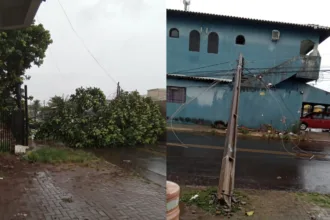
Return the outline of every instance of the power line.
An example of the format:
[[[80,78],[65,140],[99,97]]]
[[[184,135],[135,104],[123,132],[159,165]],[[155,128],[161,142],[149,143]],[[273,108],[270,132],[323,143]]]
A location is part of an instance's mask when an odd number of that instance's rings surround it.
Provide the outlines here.
[[[89,54],[94,60],[97,64],[111,80],[116,84],[117,84],[117,82],[107,71],[100,63],[88,48],[84,41],[79,35],[76,31],[74,27],[73,26],[72,22],[71,22],[69,17],[60,1],[61,0],[58,0],[58,2],[63,12],[64,13],[67,20],[73,32],[74,32],[78,39],[80,39],[81,42],[84,47]]]
[[[226,64],[233,63],[233,61],[228,61],[226,62],[225,62],[213,64],[208,65],[195,68],[194,68],[183,70],[178,71],[169,73],[167,74],[173,74],[184,73],[191,70],[196,70],[210,67]]]

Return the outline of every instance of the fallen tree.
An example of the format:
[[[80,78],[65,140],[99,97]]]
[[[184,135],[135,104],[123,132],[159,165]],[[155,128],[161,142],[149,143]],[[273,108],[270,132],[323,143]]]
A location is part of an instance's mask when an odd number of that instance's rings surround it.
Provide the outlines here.
[[[113,100],[107,101],[102,91],[97,88],[77,88],[75,94],[71,95],[69,99],[65,99],[57,96],[52,98],[47,107],[47,112],[44,116],[44,119],[40,122],[40,126],[36,133],[35,139],[48,139],[60,141],[71,147],[82,148],[95,147],[132,146],[147,144],[155,144],[159,136],[164,132],[166,123],[160,111],[159,105],[155,104],[150,98],[140,96],[138,92],[122,92],[120,96]]]

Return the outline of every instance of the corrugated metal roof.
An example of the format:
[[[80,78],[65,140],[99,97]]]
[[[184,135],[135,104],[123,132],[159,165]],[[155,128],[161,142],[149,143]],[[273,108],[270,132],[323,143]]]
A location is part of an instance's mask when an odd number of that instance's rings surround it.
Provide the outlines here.
[[[248,18],[233,16],[216,14],[200,12],[188,11],[179,10],[175,9],[167,9],[168,14],[169,13],[178,14],[192,15],[196,16],[200,16],[215,17],[240,20],[255,21],[255,22],[272,24],[287,25],[300,27],[311,28],[317,30],[317,29],[321,30],[325,30],[330,31],[330,27],[323,26],[312,24],[301,24],[285,22],[274,21],[258,19]]]
[[[203,77],[191,76],[176,74],[167,74],[167,77],[171,78],[184,79],[190,80],[203,81],[211,81],[228,82],[232,82],[232,79],[226,78],[221,78],[207,77]]]

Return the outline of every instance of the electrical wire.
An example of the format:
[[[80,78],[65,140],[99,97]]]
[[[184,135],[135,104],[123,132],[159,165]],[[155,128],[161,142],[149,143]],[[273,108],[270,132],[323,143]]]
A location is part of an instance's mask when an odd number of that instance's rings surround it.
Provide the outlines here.
[[[281,112],[282,118],[286,118],[284,114],[280,104],[278,100],[273,93],[273,91],[269,89],[269,88],[266,84],[262,79],[259,79],[259,80],[269,92],[274,99],[278,104],[279,108]],[[300,136],[297,144],[293,143],[292,139],[290,138],[291,143],[295,146],[292,147],[292,151],[294,148],[298,148],[303,152],[309,154],[312,152],[308,152],[304,151],[298,147],[301,141]],[[295,157],[297,157],[297,155],[292,153],[293,152],[288,151],[285,145],[283,138],[281,138],[281,142],[284,150],[291,155]],[[284,123],[286,130],[288,130],[288,127],[286,121]],[[283,99],[282,100],[282,101],[286,107],[287,107]],[[294,119],[294,116],[291,111],[290,112]],[[316,155],[312,155],[313,158]],[[289,110],[288,107],[287,109]],[[249,70],[248,71],[249,73]]]
[[[192,70],[197,70],[212,67],[221,65],[226,64],[234,63],[238,61],[224,61],[226,62],[216,63],[199,67],[188,69],[176,71],[168,73],[169,74],[173,74],[184,73],[188,72]],[[275,58],[270,59],[260,60],[247,60],[245,57],[245,63],[259,63],[263,61],[277,61],[275,62],[288,61],[286,60],[291,59],[293,58],[292,56],[290,57],[278,59],[273,59]],[[260,68],[263,69],[271,69],[269,68]],[[325,67],[330,67],[330,66],[322,66]],[[230,70],[226,70],[224,71],[228,71]],[[234,68],[233,70],[235,70]]]
[[[191,102],[198,98],[203,94],[215,86],[219,83],[221,83],[218,81],[214,81],[211,85],[195,97],[191,99],[187,102],[182,104],[171,116],[170,119],[170,123],[172,132],[178,141],[185,147],[184,145],[185,145],[177,135],[173,128],[173,118],[183,110],[185,106],[189,105]]]
[[[187,148],[188,147],[183,145],[185,145],[181,140],[176,133],[173,128],[173,118],[178,114],[188,105],[193,101],[198,98],[206,92],[220,83],[220,81],[213,81],[209,87],[208,87],[200,93],[195,97],[189,100],[188,102],[184,103],[171,115],[170,120],[170,124],[172,132],[176,138],[182,145],[182,146]],[[233,62],[227,62],[231,68]],[[229,71],[228,73],[225,74],[229,74]],[[230,74],[233,75],[233,73]]]
[[[305,73],[316,72],[320,73],[325,72],[329,72],[330,70],[330,69],[324,69],[326,70],[319,69],[307,70],[303,70],[299,69],[293,70],[288,71],[287,68],[281,68],[287,70],[285,71],[279,71],[282,69],[280,68],[279,67],[277,71],[273,70],[274,71],[261,71],[251,72],[253,71],[249,68],[244,68],[250,70],[252,76],[253,75],[262,75],[266,76],[267,75],[271,75],[283,73],[283,74],[292,73]],[[208,77],[219,76],[224,77],[229,75],[221,72],[226,72],[235,71],[235,69],[229,69],[231,70],[226,69],[222,69],[223,70],[198,71],[190,72],[184,72],[185,75],[187,75],[187,77]],[[267,69],[261,68],[259,70],[265,70]],[[246,76],[249,74],[245,74],[242,76]],[[259,69],[254,68],[253,70],[257,70]],[[270,69],[272,68],[268,68],[268,70]],[[170,75],[172,74],[167,74]]]
[[[173,118],[188,105],[194,100],[198,98],[198,97],[206,92],[210,89],[217,85],[220,82],[214,82],[202,92],[198,95],[190,100],[186,103],[182,104],[172,115],[170,118],[171,127],[172,131],[176,138],[181,144],[182,146],[187,148],[175,132],[173,128]],[[265,87],[270,93],[272,97],[277,103],[279,107],[282,117],[283,118],[285,118],[283,110],[279,101],[275,96],[273,93],[273,91],[269,89],[269,87],[261,80],[263,79],[259,79]],[[307,152],[299,148],[299,145],[301,140],[299,137],[298,141],[299,139],[298,143],[293,143],[292,139],[290,137],[290,140],[294,146],[292,147],[292,151],[294,148],[298,148],[301,150],[300,151],[305,153],[308,154],[315,153],[313,152]],[[297,155],[292,152],[289,151],[286,146],[282,137],[281,140],[282,146],[285,151],[292,156],[297,157]],[[284,123],[286,130],[288,130],[288,127],[286,121]],[[313,156],[311,158],[315,156],[315,154],[313,154]],[[281,101],[284,103],[284,100]],[[230,74],[233,75],[233,74],[234,73]],[[301,158],[303,157],[298,157]]]
[[[187,71],[196,70],[202,69],[206,68],[220,65],[233,63],[233,61],[228,61],[220,63],[219,63],[208,65],[195,68],[188,69],[184,70],[177,71],[169,73],[167,74],[171,74],[186,73]]]
[[[293,145],[292,150],[296,148],[298,148],[300,152],[307,154],[312,154],[312,157],[310,158],[314,158],[316,154],[321,155],[323,155],[330,156],[330,154],[324,153],[326,154],[324,154],[317,152],[310,151],[306,151],[300,148],[299,145],[301,141],[301,140],[300,136],[298,139],[298,143],[294,143],[290,137],[290,140]],[[265,86],[266,89],[269,90],[270,93],[273,98],[275,99],[279,106],[282,116],[282,118],[285,117],[282,109],[280,104],[278,100],[273,93],[273,91],[269,89],[265,82],[262,81],[262,79],[259,79]],[[284,143],[283,138],[281,138],[282,145],[285,150],[286,151],[290,154],[295,156],[296,157],[298,156],[288,151]],[[288,127],[286,121],[284,124],[286,128],[287,131],[288,129]],[[281,101],[285,104],[284,100]],[[302,158],[301,156],[300,158]]]
[[[278,100],[273,93],[274,92],[270,90],[266,84],[262,79],[259,79],[263,85],[264,85],[267,90],[269,90],[269,91],[271,95],[278,104],[280,111],[281,111],[282,119],[287,117],[284,116],[284,114],[280,104]],[[293,156],[297,156],[291,152],[287,150],[286,146],[285,146],[283,138],[281,138],[282,145],[285,151]],[[288,129],[286,122],[286,120],[284,124],[286,129],[287,131]],[[299,141],[300,143],[300,138]]]
[[[72,30],[75,34],[76,36],[81,42],[84,47],[88,53],[93,59],[96,63],[110,79],[117,85],[117,82],[107,71],[100,63],[92,53],[87,46],[84,41],[79,35],[76,31],[67,13],[60,0],[57,0],[62,10],[65,15],[66,19],[68,22]]]

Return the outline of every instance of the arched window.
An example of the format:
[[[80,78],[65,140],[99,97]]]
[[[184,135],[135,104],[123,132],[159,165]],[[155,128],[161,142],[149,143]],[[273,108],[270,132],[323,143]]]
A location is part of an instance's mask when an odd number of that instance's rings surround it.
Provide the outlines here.
[[[190,32],[189,39],[189,51],[193,51],[198,52],[200,51],[200,33],[196,30],[194,30]]]
[[[238,35],[236,38],[236,44],[241,45],[245,45],[245,37],[242,35]]]
[[[169,35],[172,39],[173,38],[179,38],[179,30],[175,28],[172,28],[171,30],[170,28]]]
[[[217,54],[218,52],[219,41],[219,37],[217,33],[213,32],[211,32],[208,36],[208,50],[207,48],[208,53],[212,53]]]

